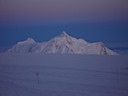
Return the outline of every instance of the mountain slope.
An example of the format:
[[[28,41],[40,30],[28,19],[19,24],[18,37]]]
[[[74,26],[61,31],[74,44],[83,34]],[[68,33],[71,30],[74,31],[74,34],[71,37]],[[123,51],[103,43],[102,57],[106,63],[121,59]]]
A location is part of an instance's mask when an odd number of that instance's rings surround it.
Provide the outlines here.
[[[7,51],[7,52],[16,53],[53,53],[70,54],[95,54],[112,55],[116,55],[116,53],[106,47],[105,46],[102,42],[91,43],[84,41],[86,40],[81,39],[77,39],[68,35],[66,32],[63,32],[62,34],[56,37],[55,37],[49,41],[48,42],[44,42],[40,43],[34,41],[33,39],[29,38],[25,41],[21,42],[18,42],[17,44]]]

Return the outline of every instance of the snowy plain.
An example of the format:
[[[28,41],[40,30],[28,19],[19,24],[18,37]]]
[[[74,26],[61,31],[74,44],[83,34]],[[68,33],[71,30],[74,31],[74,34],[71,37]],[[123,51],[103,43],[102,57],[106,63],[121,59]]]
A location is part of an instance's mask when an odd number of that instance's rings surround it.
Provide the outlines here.
[[[84,55],[62,54],[8,54],[2,53],[4,54],[0,54],[0,96],[128,96],[128,56],[118,55],[113,56],[105,55]],[[39,83],[37,77],[37,75],[39,79]]]

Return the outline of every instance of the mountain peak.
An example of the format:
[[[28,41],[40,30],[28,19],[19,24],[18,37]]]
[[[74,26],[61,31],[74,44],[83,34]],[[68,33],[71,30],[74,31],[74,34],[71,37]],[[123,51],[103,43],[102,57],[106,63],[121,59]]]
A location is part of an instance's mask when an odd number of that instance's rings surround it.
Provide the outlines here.
[[[65,30],[64,32],[63,30],[62,34],[67,35],[68,35]]]
[[[32,44],[30,43],[35,43],[35,40],[29,37],[30,38],[28,38],[24,41],[18,42],[18,44],[28,43]]]
[[[64,31],[63,30],[62,34],[56,37],[55,37],[49,41],[44,43],[43,42],[41,43],[36,42],[31,38],[27,38],[27,40],[19,42],[19,43],[14,46],[10,49],[9,48],[8,52],[25,53],[63,53],[68,54],[66,53],[71,54],[97,54],[112,55],[116,55],[116,53],[106,47],[105,46],[103,43],[96,43],[98,42],[92,43],[86,42],[86,41],[82,39],[78,39],[74,37],[72,37],[69,35]]]
[[[65,37],[69,36],[64,30],[60,36]]]
[[[26,39],[27,42],[32,43],[36,41],[34,39],[29,37],[29,38]]]

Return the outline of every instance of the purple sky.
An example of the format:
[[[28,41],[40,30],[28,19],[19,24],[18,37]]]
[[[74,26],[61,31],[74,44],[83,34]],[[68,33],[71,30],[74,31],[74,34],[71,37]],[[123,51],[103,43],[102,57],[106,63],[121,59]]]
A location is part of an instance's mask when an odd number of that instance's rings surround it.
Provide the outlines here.
[[[56,22],[57,23],[61,23],[88,22],[97,22],[120,21],[124,21],[128,20],[128,0],[0,0],[0,21],[3,22],[9,22],[13,21],[18,22],[24,22],[26,21],[32,23],[38,22],[50,23],[48,22],[52,23]]]

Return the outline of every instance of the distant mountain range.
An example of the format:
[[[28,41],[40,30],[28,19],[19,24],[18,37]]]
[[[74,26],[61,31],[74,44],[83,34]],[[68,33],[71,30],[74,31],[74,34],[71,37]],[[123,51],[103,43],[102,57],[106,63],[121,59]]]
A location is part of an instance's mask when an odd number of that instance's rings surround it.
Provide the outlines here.
[[[10,49],[7,50],[7,53],[51,53],[68,54],[97,54],[101,55],[99,54],[106,55],[116,55],[118,54],[114,52],[106,47],[102,42],[90,43],[82,39],[79,39],[72,37],[65,32],[64,31],[61,35],[57,36],[50,40],[46,42],[42,42],[42,43],[37,42],[31,38],[28,38],[27,40],[19,42]]]

